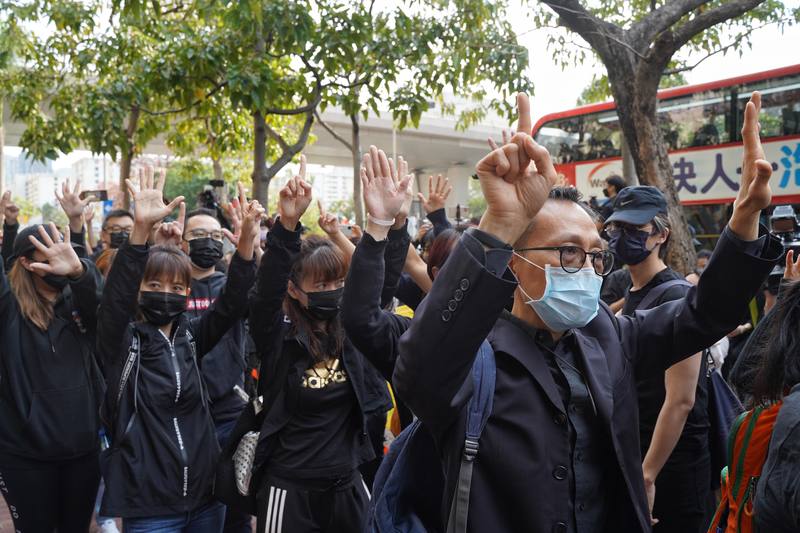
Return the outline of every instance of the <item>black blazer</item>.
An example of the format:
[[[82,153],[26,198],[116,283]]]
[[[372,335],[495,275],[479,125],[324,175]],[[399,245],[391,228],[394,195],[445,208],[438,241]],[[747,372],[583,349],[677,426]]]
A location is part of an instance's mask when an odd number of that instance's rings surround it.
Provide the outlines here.
[[[442,512],[448,509],[463,444],[465,408],[473,388],[468,376],[478,347],[487,336],[496,354],[497,376],[493,411],[482,437],[473,475],[468,532],[566,532],[571,495],[564,469],[570,463],[570,446],[563,404],[542,352],[525,331],[500,316],[518,284],[508,268],[500,278],[486,269],[484,248],[471,235],[464,235],[456,247],[400,342],[393,382],[398,395],[434,433],[443,461],[449,488]],[[691,289],[685,298],[627,317],[616,318],[603,303],[597,317],[587,326],[573,332],[586,379],[617,459],[603,488],[612,499],[604,529],[609,532],[651,531],[641,468],[635,377],[661,373],[669,366],[711,344],[733,329],[744,315],[749,302],[783,251],[778,241],[769,236],[763,244],[744,243],[725,230],[698,287]]]

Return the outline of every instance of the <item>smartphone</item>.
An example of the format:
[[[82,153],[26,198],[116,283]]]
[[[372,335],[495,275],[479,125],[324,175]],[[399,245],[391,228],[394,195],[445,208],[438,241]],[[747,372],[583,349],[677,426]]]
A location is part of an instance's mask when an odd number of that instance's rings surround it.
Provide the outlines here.
[[[107,201],[108,197],[107,190],[88,190],[80,192],[79,199],[83,200],[90,196],[94,196],[96,201]]]
[[[342,224],[341,226],[340,224],[340,230],[345,236],[349,238],[352,237],[353,233],[353,226],[351,225],[346,225]]]

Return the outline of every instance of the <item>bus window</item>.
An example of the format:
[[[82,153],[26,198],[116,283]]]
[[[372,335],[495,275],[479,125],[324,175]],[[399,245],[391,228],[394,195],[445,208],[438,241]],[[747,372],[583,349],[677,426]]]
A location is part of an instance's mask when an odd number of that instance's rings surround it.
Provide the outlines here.
[[[786,78],[768,80],[744,86],[738,91],[737,111],[738,115],[738,123],[742,125],[744,109],[752,91],[757,90],[762,93],[762,110],[759,118],[761,126],[761,137],[770,137],[800,134],[800,75]],[[737,139],[741,138],[740,132],[737,133]]]
[[[729,142],[728,118],[730,113],[730,95],[719,91],[709,91],[675,98],[660,102],[658,112],[663,134],[671,151],[688,147],[706,146]]]
[[[606,112],[554,120],[543,125],[536,134],[536,141],[546,147],[557,164],[576,162],[617,157],[621,155],[621,133],[615,110]]]

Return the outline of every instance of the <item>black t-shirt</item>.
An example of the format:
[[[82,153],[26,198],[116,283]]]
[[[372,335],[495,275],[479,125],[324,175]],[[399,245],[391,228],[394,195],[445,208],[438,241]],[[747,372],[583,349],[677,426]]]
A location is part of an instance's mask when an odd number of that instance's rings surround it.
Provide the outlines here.
[[[601,300],[608,305],[615,303],[626,295],[631,286],[631,279],[629,270],[625,268],[621,268],[612,272],[604,278],[601,293]]]
[[[688,417],[680,438],[665,467],[685,467],[689,465],[698,464],[708,458],[708,434],[709,428],[707,380],[705,376],[707,365],[704,357],[700,370],[694,406]],[[640,433],[642,457],[644,457],[649,447],[658,416],[665,400],[665,389],[664,374],[645,379],[637,379],[637,390],[639,403]],[[683,278],[680,274],[667,267],[657,274],[647,285],[636,291],[628,291],[622,313],[631,316],[636,310],[640,310],[640,304],[651,290],[666,281]],[[689,287],[677,285],[669,288],[647,307],[652,308],[664,303],[684,297]]]
[[[356,396],[339,359],[327,366],[335,370],[309,368],[303,376],[297,399],[297,409],[287,424],[277,435],[277,444],[270,461],[270,472],[292,478],[317,479],[335,478],[349,474],[360,464],[358,440],[361,418]]]

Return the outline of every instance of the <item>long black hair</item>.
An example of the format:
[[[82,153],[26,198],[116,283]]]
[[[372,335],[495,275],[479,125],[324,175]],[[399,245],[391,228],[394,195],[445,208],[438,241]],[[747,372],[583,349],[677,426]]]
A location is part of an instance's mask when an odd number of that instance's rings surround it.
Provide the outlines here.
[[[751,364],[754,370],[752,390],[754,405],[771,403],[780,400],[792,386],[800,382],[800,282],[783,282],[780,295],[773,309],[758,325],[748,341],[742,354]]]
[[[339,315],[323,324],[313,319],[297,300],[287,294],[284,301],[284,309],[292,324],[292,332],[307,342],[308,349],[314,360],[318,362],[341,355],[344,342],[344,329]],[[347,263],[343,254],[330,239],[312,235],[302,240],[300,252],[290,270],[290,279],[298,289],[307,276],[316,281],[328,282],[343,279],[347,273]]]

